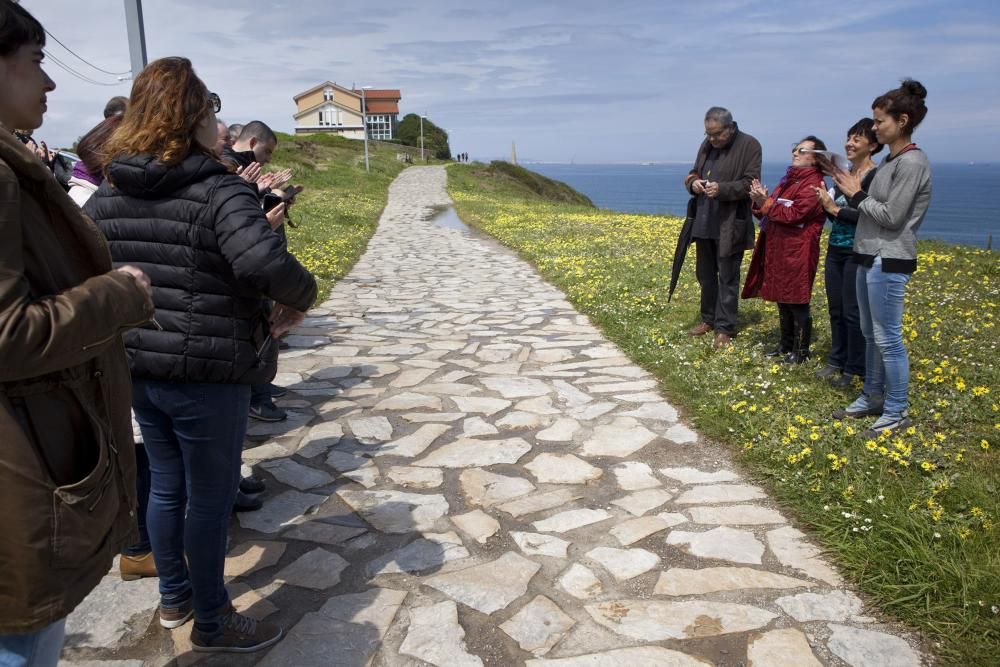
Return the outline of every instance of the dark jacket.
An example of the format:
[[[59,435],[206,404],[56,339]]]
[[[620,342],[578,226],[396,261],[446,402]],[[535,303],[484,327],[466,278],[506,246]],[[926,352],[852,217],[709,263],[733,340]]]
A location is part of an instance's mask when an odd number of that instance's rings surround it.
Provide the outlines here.
[[[720,224],[719,253],[720,257],[727,257],[754,247],[754,229],[749,192],[751,182],[760,177],[762,153],[760,144],[754,137],[741,131],[737,128],[732,139],[719,151],[710,180],[719,183],[718,207],[717,214]],[[706,138],[699,149],[694,167],[685,178],[684,187],[690,192],[693,181],[702,178],[702,170],[712,146]]]
[[[0,635],[33,632],[68,615],[109,571],[115,553],[135,539],[135,466],[130,419],[131,385],[120,331],[148,320],[153,311],[142,290],[130,275],[113,271],[108,247],[95,225],[83,215],[39,159],[0,126],[0,509]]]
[[[149,155],[118,158],[109,165],[106,180],[85,206],[108,238],[114,261],[133,264],[145,270],[152,280],[157,321],[163,331],[149,327],[126,334],[125,341],[134,377],[180,382],[258,384],[270,381],[276,373],[277,346],[270,340],[264,296],[304,312],[317,298],[317,285],[311,274],[285,249],[280,237],[269,227],[253,188],[214,159],[195,153],[171,168]]]
[[[748,298],[759,296],[767,301],[792,304],[806,304],[810,301],[820,253],[820,239],[825,218],[825,213],[815,192],[815,187],[824,187],[823,176],[819,169],[812,167],[790,167],[781,182],[760,208],[753,209],[755,215],[764,219],[748,272],[742,296]],[[778,199],[792,201],[790,205],[779,204]]]

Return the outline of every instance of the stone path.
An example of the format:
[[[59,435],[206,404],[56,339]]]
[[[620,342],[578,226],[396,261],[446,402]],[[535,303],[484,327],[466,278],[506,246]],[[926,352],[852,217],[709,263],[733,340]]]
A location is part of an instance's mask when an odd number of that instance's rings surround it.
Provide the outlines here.
[[[189,626],[169,633],[155,622],[155,582],[120,582],[113,572],[70,620],[67,664],[146,665],[230,664],[293,667],[344,665],[416,666],[791,665],[907,666],[925,664],[913,638],[877,622],[825,558],[731,463],[725,450],[701,439],[658,392],[655,380],[627,359],[526,264],[490,240],[429,221],[438,208],[449,204],[443,167],[407,169],[392,186],[389,203],[365,256],[291,337],[276,382],[289,387],[287,423],[251,425],[245,459],[269,483],[263,509],[234,521],[226,571],[236,606],[286,626],[289,637],[265,655],[202,658],[188,650]]]

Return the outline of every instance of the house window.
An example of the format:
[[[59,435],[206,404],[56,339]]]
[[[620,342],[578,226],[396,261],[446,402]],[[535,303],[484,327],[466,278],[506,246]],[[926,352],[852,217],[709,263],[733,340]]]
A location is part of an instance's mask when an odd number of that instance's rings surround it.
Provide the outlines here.
[[[391,115],[375,114],[377,115],[368,115],[367,125],[369,138],[375,140],[389,140],[393,138],[392,135],[393,124]]]
[[[324,122],[324,115],[323,111],[319,111],[318,114],[318,124],[322,126],[322,125],[326,124]]]
[[[328,102],[332,102],[334,99],[334,93],[332,89],[324,89],[324,101]]]

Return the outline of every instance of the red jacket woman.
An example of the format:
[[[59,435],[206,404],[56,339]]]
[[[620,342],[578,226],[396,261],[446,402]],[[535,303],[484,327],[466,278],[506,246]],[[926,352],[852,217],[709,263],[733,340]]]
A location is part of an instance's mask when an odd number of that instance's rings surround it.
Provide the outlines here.
[[[815,161],[815,150],[825,150],[825,144],[811,135],[799,142],[793,150],[792,164],[771,196],[758,181],[752,185],[750,194],[754,203],[753,212],[761,221],[761,232],[756,244],[742,295],[746,298],[760,297],[778,304],[781,328],[781,338],[778,348],[766,354],[772,356],[785,355],[783,360],[799,364],[807,358],[811,336],[811,319],[809,304],[819,259],[820,239],[825,218],[823,209],[815,193],[815,187],[823,187],[823,175]]]

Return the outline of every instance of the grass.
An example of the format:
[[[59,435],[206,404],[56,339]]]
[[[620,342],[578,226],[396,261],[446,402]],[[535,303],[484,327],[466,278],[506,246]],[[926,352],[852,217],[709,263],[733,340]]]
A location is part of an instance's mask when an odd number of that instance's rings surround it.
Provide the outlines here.
[[[396,161],[396,147],[369,145],[370,174],[365,171],[363,142],[327,135],[300,137],[280,135],[278,147],[267,169],[276,171],[286,167],[294,169],[293,182],[306,187],[290,211],[295,227],[286,228],[290,250],[318,279],[320,300],[325,299],[336,279],[346,274],[364,251],[387,201],[389,184],[407,165]]]
[[[798,367],[772,363],[761,355],[777,341],[777,317],[775,305],[753,300],[740,303],[740,335],[729,349],[715,353],[707,340],[687,337],[686,330],[698,321],[698,292],[692,249],[672,303],[666,301],[672,256],[682,220],[669,217],[625,214],[552,200],[507,170],[475,164],[449,166],[449,191],[463,220],[517,250],[635,361],[656,375],[665,390],[704,434],[728,444],[748,468],[832,553],[843,569],[885,611],[922,630],[946,665],[1000,665],[1000,552],[997,523],[1000,512],[1000,371],[997,364],[1000,263],[996,252],[921,241],[919,267],[908,288],[903,328],[911,359],[911,412],[916,428],[866,441],[861,436],[865,423],[835,422],[828,415],[849,402],[860,388],[841,392],[812,377],[830,346],[827,307],[821,270],[814,291],[815,359]]]

